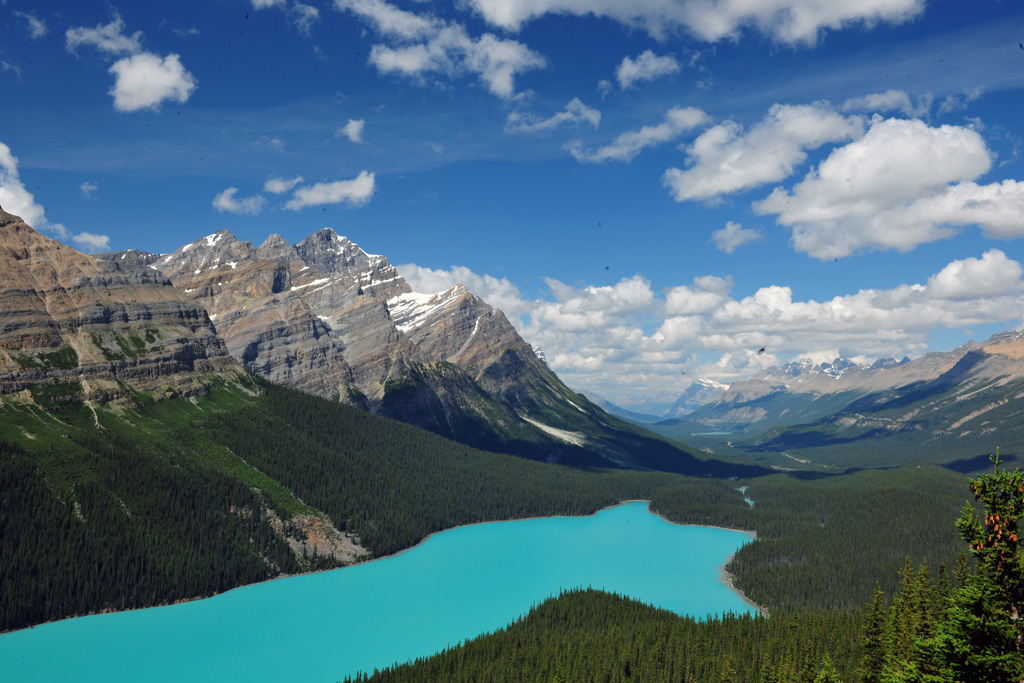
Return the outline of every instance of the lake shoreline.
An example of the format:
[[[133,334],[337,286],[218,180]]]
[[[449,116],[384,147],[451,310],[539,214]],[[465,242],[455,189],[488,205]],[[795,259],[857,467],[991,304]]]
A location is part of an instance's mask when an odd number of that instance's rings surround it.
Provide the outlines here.
[[[390,554],[372,558],[329,569],[320,569],[293,574],[284,574],[263,580],[237,585],[227,590],[151,605],[121,609],[108,609],[72,615],[10,631],[0,631],[0,637],[46,625],[86,617],[154,609],[203,600],[226,594],[234,590],[290,578],[314,575],[320,573],[352,568],[400,556],[422,545],[435,535],[462,528],[490,524],[563,518],[583,518],[596,516],[602,512],[631,503],[647,503],[648,512],[668,523],[680,526],[692,526],[738,532],[748,534],[756,541],[757,535],[754,531],[712,525],[690,524],[676,522],[650,509],[652,501],[648,499],[627,499],[603,507],[590,513],[581,515],[561,514],[479,521],[451,527],[430,533],[414,545]],[[719,570],[719,580],[740,596],[742,600],[760,613],[766,615],[770,614],[767,609],[755,603],[733,584],[733,577],[725,568],[736,553],[726,558]]]

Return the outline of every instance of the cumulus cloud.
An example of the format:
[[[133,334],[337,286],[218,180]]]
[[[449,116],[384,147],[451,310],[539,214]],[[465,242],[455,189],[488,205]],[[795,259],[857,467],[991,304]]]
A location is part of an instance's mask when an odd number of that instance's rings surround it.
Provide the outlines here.
[[[609,161],[630,161],[644,149],[673,141],[685,132],[706,124],[710,120],[707,114],[700,109],[675,107],[666,112],[663,122],[652,126],[645,126],[637,131],[629,131],[620,135],[608,145],[585,151],[579,141],[568,143],[567,148],[574,157],[582,163],[601,163]]]
[[[743,29],[757,30],[774,41],[787,44],[815,44],[825,30],[839,30],[856,25],[870,26],[881,22],[899,24],[914,18],[924,10],[924,0],[868,0],[854,3],[813,0],[786,0],[745,2],[694,0],[634,0],[628,3],[617,0],[465,0],[466,4],[490,23],[510,31],[518,31],[525,23],[549,13],[605,17],[629,27],[644,30],[659,40],[683,31],[709,42],[738,37]]]
[[[257,215],[261,212],[266,201],[266,199],[260,195],[256,195],[244,198],[236,198],[236,195],[239,190],[235,187],[230,187],[216,195],[212,203],[213,207],[219,212],[224,212],[242,215]]]
[[[109,92],[113,97],[115,109],[126,113],[148,109],[157,111],[165,99],[185,103],[198,86],[194,76],[184,68],[179,55],[170,54],[162,58],[155,53],[142,51],[142,32],[137,32],[129,36],[124,33],[125,24],[122,18],[117,14],[109,24],[92,27],[73,27],[66,31],[66,49],[74,54],[80,46],[91,46],[110,56],[129,55],[118,60],[110,67],[109,72],[115,76],[115,83]]]
[[[45,22],[39,19],[32,14],[18,11],[14,11],[13,14],[25,20],[28,24],[29,34],[32,39],[36,39],[40,38],[46,34],[48,30]]]
[[[864,120],[859,116],[846,117],[835,112],[825,104],[799,105],[772,105],[765,119],[746,131],[737,123],[730,121],[711,127],[699,136],[686,149],[689,169],[668,168],[663,177],[663,182],[677,201],[698,200],[714,200],[722,195],[741,191],[763,184],[782,180],[792,174],[798,164],[806,160],[808,150],[817,148],[826,143],[858,138],[863,134]]]
[[[266,9],[274,7],[278,7],[283,8],[287,6],[287,0],[251,0],[253,9],[258,10]]]
[[[708,275],[658,293],[640,274],[607,286],[572,286],[547,277],[547,292],[540,298],[527,298],[507,279],[475,274],[467,268],[436,270],[408,264],[397,267],[416,291],[427,293],[444,290],[460,282],[486,301],[504,310],[525,340],[544,349],[550,366],[573,386],[586,387],[607,395],[681,390],[692,376],[704,376],[724,382],[745,378],[770,366],[798,358],[831,360],[839,356],[868,360],[890,356],[917,355],[927,348],[928,337],[937,329],[1020,320],[1024,312],[1024,267],[998,250],[990,250],[980,257],[952,261],[922,284],[903,284],[890,289],[867,289],[821,301],[795,299],[791,288],[782,284],[763,287],[746,296],[734,296],[732,279]]]
[[[109,236],[83,232],[75,235],[71,238],[79,248],[87,253],[95,253],[109,250]]]
[[[864,137],[832,151],[829,157],[790,190],[778,187],[765,199],[753,205],[760,214],[776,214],[778,223],[792,227],[792,244],[795,249],[820,259],[838,258],[865,251],[893,249],[906,252],[921,244],[953,236],[958,226],[979,225],[987,236],[1004,238],[1024,236],[1024,183],[1011,180],[981,186],[972,181],[989,170],[993,159],[981,135],[971,128],[952,126],[931,127],[921,120],[885,119],[876,116]]]
[[[264,191],[274,194],[282,194],[292,189],[304,180],[303,176],[299,176],[290,179],[278,178],[271,178],[266,181],[264,185]]]
[[[640,81],[649,81],[678,72],[681,68],[680,64],[673,56],[657,56],[649,49],[642,53],[634,60],[629,57],[625,57],[616,70],[616,75],[620,88],[627,89]]]
[[[296,189],[292,197],[285,205],[286,209],[298,211],[305,207],[331,204],[346,203],[355,206],[361,206],[369,202],[375,192],[375,174],[363,171],[355,179],[317,183],[313,185]]]
[[[578,98],[573,98],[566,106],[564,110],[544,119],[539,118],[532,114],[515,111],[509,113],[505,126],[505,131],[511,133],[523,133],[527,134],[551,131],[563,124],[576,125],[583,123],[589,123],[595,130],[599,127],[601,116],[600,111],[587,106]]]
[[[18,167],[18,160],[7,145],[0,141],[0,204],[6,212],[19,216],[28,224],[40,230],[46,230],[49,223],[45,218],[45,213],[43,207],[36,203],[34,195],[25,188],[20,178]]]
[[[334,135],[336,139],[346,138],[353,142],[358,143],[364,142],[363,137],[363,133],[365,126],[365,121],[361,119],[357,120],[349,119],[344,126],[336,130]]]
[[[901,90],[890,89],[882,93],[874,93],[846,100],[840,108],[843,112],[854,111],[860,111],[874,113],[897,111],[909,116],[918,117],[926,116],[930,110],[934,97],[929,93],[920,97],[917,104],[913,104],[908,94]]]
[[[20,177],[17,158],[6,144],[0,142],[0,206],[8,213],[18,216],[38,231],[51,233],[58,239],[65,242],[72,240],[86,250],[97,251],[108,248],[109,237],[83,232],[73,236],[62,224],[50,222],[46,217],[44,208],[36,202],[34,195],[26,189]]]
[[[142,53],[118,60],[108,70],[117,77],[110,93],[114,98],[115,109],[124,112],[132,112],[146,109],[157,110],[166,99],[180,103],[186,102],[197,87],[197,82],[193,75],[184,68],[178,54],[170,54],[163,58],[151,53]]]
[[[395,74],[417,79],[433,74],[455,79],[467,73],[475,74],[490,92],[503,99],[515,97],[515,78],[521,73],[546,66],[545,58],[519,42],[487,33],[477,38],[470,36],[461,24],[448,22],[402,10],[382,0],[335,0],[334,5],[340,11],[351,11],[373,27],[376,32],[391,43],[372,45],[369,61],[383,74]]]
[[[1020,289],[1022,277],[1024,273],[1020,263],[1009,258],[1001,250],[993,249],[984,253],[980,259],[974,258],[953,261],[928,280],[928,291],[934,297],[948,299],[970,299],[1002,295]]]
[[[86,181],[80,185],[80,189],[83,198],[87,199],[91,199],[98,188],[96,184]]]
[[[712,239],[718,249],[724,253],[731,254],[738,248],[743,245],[762,240],[766,237],[762,233],[756,230],[744,228],[739,224],[729,221],[725,227],[712,233]]]

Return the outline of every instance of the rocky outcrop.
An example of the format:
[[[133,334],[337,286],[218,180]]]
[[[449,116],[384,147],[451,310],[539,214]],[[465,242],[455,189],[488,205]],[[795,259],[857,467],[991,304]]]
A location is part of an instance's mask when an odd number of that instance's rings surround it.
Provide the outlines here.
[[[117,261],[95,259],[40,234],[17,217],[0,210],[0,331],[0,393],[7,394],[54,382],[68,385],[63,394],[115,400],[135,391],[190,393],[204,390],[212,374],[239,372],[204,309],[184,298],[160,272],[144,267],[146,259],[140,255],[127,268]]]

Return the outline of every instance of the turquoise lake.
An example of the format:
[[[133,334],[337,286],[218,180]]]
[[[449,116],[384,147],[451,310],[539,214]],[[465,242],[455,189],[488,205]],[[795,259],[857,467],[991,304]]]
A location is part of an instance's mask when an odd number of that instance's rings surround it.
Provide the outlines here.
[[[163,607],[71,619],[0,636],[0,663],[6,683],[25,681],[278,681],[335,682],[361,671],[368,671],[429,654],[507,625],[548,597],[573,587],[602,588],[680,613],[702,617],[727,611],[746,612],[752,609],[722,581],[721,569],[729,556],[752,539],[750,533],[672,524],[649,512],[645,502],[631,502],[585,517],[562,517],[472,525],[443,532],[396,556],[347,568],[247,586],[207,599]]]

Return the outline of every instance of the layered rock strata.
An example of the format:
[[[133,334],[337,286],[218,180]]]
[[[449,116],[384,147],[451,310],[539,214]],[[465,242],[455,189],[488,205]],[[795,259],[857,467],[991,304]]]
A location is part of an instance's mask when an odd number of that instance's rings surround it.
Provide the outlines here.
[[[65,395],[117,400],[135,391],[190,393],[204,390],[212,374],[240,372],[213,326],[205,310],[180,294],[161,272],[93,258],[44,236],[13,215],[0,210],[0,352],[0,393],[9,394],[43,384],[66,384]]]

